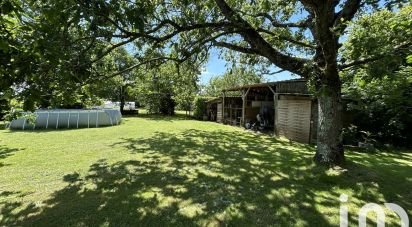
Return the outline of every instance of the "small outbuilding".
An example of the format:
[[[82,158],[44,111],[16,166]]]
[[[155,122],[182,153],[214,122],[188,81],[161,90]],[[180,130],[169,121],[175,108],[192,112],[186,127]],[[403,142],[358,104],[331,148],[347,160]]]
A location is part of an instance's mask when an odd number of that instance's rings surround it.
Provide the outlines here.
[[[291,80],[266,83],[247,85],[226,89],[222,92],[222,97],[216,98],[208,102],[208,115],[210,120],[226,124],[242,126],[247,126],[253,124],[257,121],[267,129],[273,130],[277,135],[283,136],[294,141],[306,143],[316,143],[318,111],[317,106],[317,100],[309,93],[306,80],[302,79]],[[238,96],[228,95],[234,93]]]

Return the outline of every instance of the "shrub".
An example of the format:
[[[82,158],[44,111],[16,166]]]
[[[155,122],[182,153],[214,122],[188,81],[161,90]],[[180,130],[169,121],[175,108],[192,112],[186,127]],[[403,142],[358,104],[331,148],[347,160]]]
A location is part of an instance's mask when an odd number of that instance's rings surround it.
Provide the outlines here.
[[[31,124],[35,124],[37,119],[37,115],[35,113],[18,111],[18,110],[13,109],[4,116],[6,122],[10,122],[16,119],[20,118],[24,118],[26,119],[26,123]]]
[[[199,96],[197,96],[194,101],[194,108],[193,113],[194,111],[194,117],[197,119],[203,119],[203,116],[206,115],[207,115],[207,104],[208,98],[203,97]]]
[[[157,114],[174,115],[175,111],[175,102],[173,98],[170,94],[152,93],[153,94],[145,95],[144,99],[145,101],[145,105],[147,109],[148,113],[155,114]]]

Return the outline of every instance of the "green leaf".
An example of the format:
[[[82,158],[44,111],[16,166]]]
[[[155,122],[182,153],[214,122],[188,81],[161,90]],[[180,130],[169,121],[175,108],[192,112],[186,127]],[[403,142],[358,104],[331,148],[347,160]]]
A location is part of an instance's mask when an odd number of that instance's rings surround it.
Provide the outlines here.
[[[0,40],[0,50],[2,50],[4,52],[8,52],[9,48],[9,46],[7,42],[3,40]]]
[[[406,60],[408,64],[412,64],[412,55],[410,55],[406,57]]]

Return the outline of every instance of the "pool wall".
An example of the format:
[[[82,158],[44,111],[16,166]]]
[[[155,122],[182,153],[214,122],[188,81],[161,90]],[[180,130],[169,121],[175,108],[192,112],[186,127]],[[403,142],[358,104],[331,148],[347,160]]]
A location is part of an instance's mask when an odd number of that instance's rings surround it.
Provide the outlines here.
[[[10,123],[8,126],[11,129],[29,130],[32,129],[52,129],[75,128],[87,128],[118,125],[121,122],[122,116],[119,110],[115,109],[108,109],[86,110],[66,110],[61,109],[57,110],[38,110],[33,113],[37,115],[35,124],[29,124],[25,118],[19,118],[12,121]]]

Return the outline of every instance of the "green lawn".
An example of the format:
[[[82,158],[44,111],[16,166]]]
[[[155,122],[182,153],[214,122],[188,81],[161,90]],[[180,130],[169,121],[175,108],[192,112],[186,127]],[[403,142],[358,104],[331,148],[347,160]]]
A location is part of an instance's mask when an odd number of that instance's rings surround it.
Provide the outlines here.
[[[179,118],[161,118],[141,115],[135,118],[126,118],[120,126],[113,127],[54,131],[18,131],[0,130],[0,226],[128,226],[132,225],[159,226],[167,225],[180,226],[219,226],[223,225],[240,226],[248,225],[321,226],[339,225],[339,195],[344,192],[350,196],[349,207],[351,224],[357,224],[357,210],[367,202],[379,203],[394,202],[408,210],[409,216],[412,220],[412,153],[379,153],[371,154],[347,151],[347,171],[326,169],[314,166],[311,159],[314,152],[313,147],[246,132],[240,128]],[[386,221],[392,225],[398,225],[399,219],[389,212]]]

